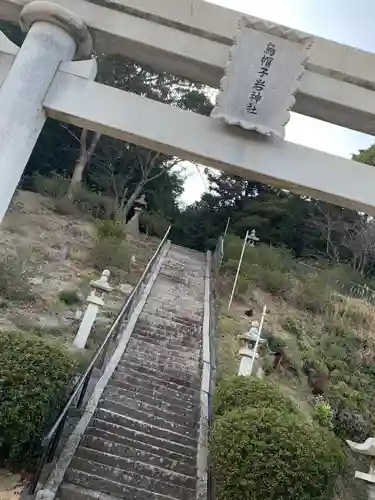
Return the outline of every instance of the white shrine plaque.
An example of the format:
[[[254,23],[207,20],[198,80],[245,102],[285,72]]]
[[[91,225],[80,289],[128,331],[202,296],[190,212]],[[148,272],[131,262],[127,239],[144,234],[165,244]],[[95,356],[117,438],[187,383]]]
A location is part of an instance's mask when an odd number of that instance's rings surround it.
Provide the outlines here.
[[[289,111],[295,103],[294,95],[298,89],[300,79],[304,71],[304,67],[313,39],[305,34],[288,28],[284,28],[265,21],[255,23],[244,16],[240,22],[240,28],[230,53],[230,59],[226,69],[226,73],[221,82],[221,91],[217,97],[216,106],[210,116],[221,119],[228,124],[235,125],[267,135],[283,137],[285,132],[284,128],[290,117]]]

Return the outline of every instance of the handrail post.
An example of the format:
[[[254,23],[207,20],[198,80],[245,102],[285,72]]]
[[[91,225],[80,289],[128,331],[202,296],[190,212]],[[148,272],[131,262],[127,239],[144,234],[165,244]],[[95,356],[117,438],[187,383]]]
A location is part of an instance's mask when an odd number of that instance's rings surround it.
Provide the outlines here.
[[[94,367],[92,366],[85,378],[77,403],[76,408],[80,408],[83,402],[86,392],[93,370]]]
[[[30,484],[29,489],[28,491],[30,495],[34,494],[39,481],[40,476],[44,466],[47,460],[47,458],[49,450],[50,440],[47,445],[43,445],[43,452],[39,460],[35,474],[34,474]]]
[[[47,456],[47,463],[53,462],[52,461],[55,453],[62,434],[66,420],[66,414],[63,419],[61,421],[52,441],[52,445],[49,446],[49,450]]]

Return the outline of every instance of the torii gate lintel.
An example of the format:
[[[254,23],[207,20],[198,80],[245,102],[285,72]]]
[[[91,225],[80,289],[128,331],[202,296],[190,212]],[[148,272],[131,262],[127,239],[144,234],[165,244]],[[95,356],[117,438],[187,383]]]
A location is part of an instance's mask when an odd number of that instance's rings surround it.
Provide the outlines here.
[[[68,14],[68,18],[75,18],[75,25],[81,27],[81,35],[52,24],[53,19],[34,19],[30,32],[18,54],[0,45],[0,105],[2,112],[0,118],[0,173],[2,180],[0,187],[0,222],[5,212],[40,131],[47,116],[106,134],[153,149],[262,182],[278,186],[375,215],[373,188],[375,184],[375,168],[290,143],[278,138],[261,137],[255,133],[227,126],[217,120],[169,106],[91,81],[89,76],[72,65],[81,63],[59,63],[73,58],[78,40],[85,40],[85,54],[91,41],[85,24],[74,12]],[[347,103],[359,108],[350,98],[358,93],[347,94],[347,83],[338,79],[336,72],[328,84],[328,96],[341,84]],[[87,12],[84,17],[90,27],[98,22],[96,15],[98,6],[79,0],[73,0],[82,12],[82,5],[86,4]],[[186,41],[185,35],[199,37],[149,20],[141,19],[145,23],[151,23],[153,29],[170,30],[177,40]],[[37,3],[46,6],[47,2],[20,0],[0,0],[0,5],[12,6],[12,12],[20,8],[20,4],[27,4],[26,10]],[[47,44],[38,45],[30,34],[41,29],[48,31]],[[186,59],[186,55],[174,53],[177,64]],[[103,18],[103,33],[108,34],[108,19]],[[113,11],[102,7],[109,17],[113,21]],[[201,62],[212,56],[212,51],[207,57],[201,49]],[[72,0],[59,0],[59,9]],[[33,58],[26,61],[24,56],[29,50]],[[176,47],[171,44],[170,53],[178,51],[178,42]],[[203,43],[218,43],[203,37]],[[164,57],[165,49],[155,48]],[[121,3],[134,3],[134,0],[121,0]],[[141,5],[149,5],[148,0],[142,0]],[[129,38],[143,35],[130,33]],[[157,46],[161,40],[154,39]],[[337,96],[335,103],[343,97]],[[361,93],[365,87],[358,87]],[[371,102],[366,106],[371,109]]]

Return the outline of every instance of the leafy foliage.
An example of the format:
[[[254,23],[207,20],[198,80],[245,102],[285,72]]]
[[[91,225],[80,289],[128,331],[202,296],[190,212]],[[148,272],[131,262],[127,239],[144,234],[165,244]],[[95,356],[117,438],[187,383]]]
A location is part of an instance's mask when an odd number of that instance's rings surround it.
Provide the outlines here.
[[[277,386],[252,377],[251,378],[234,376],[221,380],[215,392],[213,406],[215,415],[220,416],[234,409],[239,409],[248,407],[257,408],[272,406],[288,413],[296,413],[297,411],[292,402],[283,395]]]
[[[40,174],[39,172],[36,172],[32,180],[32,185],[35,191],[42,195],[46,196],[50,196],[56,200],[63,198],[66,194],[68,190],[69,184],[69,179],[65,176],[59,173],[55,172],[51,172],[48,177]]]
[[[97,221],[96,227],[97,233],[99,239],[116,239],[123,240],[125,237],[125,230],[123,225],[119,222],[115,220],[105,220],[101,221]]]
[[[164,218],[161,214],[157,213],[151,213],[145,212],[141,214],[140,226],[143,227],[145,232],[150,235],[155,236],[162,238],[165,234],[170,224],[168,220]]]
[[[78,294],[76,290],[65,289],[67,290],[62,290],[59,294],[59,300],[67,305],[76,305],[81,303],[81,299]]]
[[[315,426],[297,414],[281,412],[271,405],[235,409],[216,419],[213,427],[212,438],[212,450],[215,467],[216,488],[218,500],[262,500],[266,498],[270,500],[325,500],[332,494],[337,477],[345,462],[340,446],[329,432]]]
[[[127,271],[129,267],[130,257],[128,248],[125,239],[125,232],[122,224],[116,221],[107,220],[105,221],[99,221],[96,226],[97,232],[95,243],[90,252],[90,258],[91,262],[96,269],[100,271],[104,269],[108,269],[112,271],[122,270]]]
[[[66,398],[73,377],[77,370],[78,358],[59,344],[28,334],[17,332],[4,333],[0,331],[0,462],[15,465],[21,465],[27,468],[32,468],[41,449],[41,441],[44,435],[52,424]]]
[[[327,402],[321,396],[316,398],[314,405],[313,418],[321,425],[325,427],[332,428],[333,412],[331,405]]]

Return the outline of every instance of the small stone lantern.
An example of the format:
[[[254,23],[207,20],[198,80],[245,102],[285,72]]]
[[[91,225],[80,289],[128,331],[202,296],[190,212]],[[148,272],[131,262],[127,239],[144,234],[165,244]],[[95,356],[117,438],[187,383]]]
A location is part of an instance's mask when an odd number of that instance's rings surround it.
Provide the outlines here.
[[[97,280],[91,280],[90,285],[91,291],[87,298],[88,305],[76,336],[73,342],[74,346],[80,349],[85,348],[89,336],[99,310],[104,304],[104,295],[112,290],[112,287],[109,285],[108,280],[110,276],[110,270],[103,270],[101,277]]]
[[[139,199],[135,200],[134,205],[134,214],[127,224],[127,227],[128,233],[135,237],[139,237],[139,224],[140,216],[143,210],[147,207],[147,203],[145,200],[145,195],[142,195]]]
[[[239,336],[240,340],[243,341],[244,345],[239,351],[239,355],[241,358],[238,373],[239,376],[249,376],[252,374],[252,370],[254,363],[259,357],[258,352],[255,352],[255,346],[258,336],[259,326],[260,326],[258,321],[252,321],[250,330],[246,333]],[[265,339],[260,337],[259,341],[259,345],[263,345],[268,341]],[[255,375],[260,378],[260,370],[258,369]]]
[[[255,243],[259,241],[259,239],[256,235],[256,232],[254,228],[250,233],[248,237],[249,245],[249,246],[254,247],[255,245]]]
[[[347,439],[347,443],[352,451],[361,455],[369,456],[370,460],[370,466],[368,474],[360,471],[355,471],[355,478],[361,479],[367,483],[368,487],[368,500],[375,500],[375,438],[369,438],[363,443],[356,443]]]

